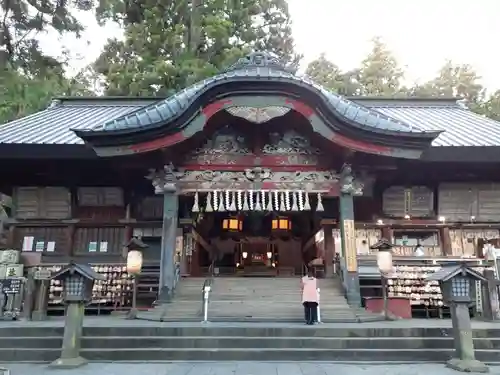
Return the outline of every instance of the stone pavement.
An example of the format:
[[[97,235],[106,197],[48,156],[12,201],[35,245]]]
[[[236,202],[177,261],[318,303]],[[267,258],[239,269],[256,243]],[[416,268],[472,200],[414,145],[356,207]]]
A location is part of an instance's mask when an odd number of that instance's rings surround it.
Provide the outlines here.
[[[146,364],[128,363],[115,364],[111,363],[93,363],[79,369],[69,370],[51,370],[45,365],[11,364],[2,367],[10,369],[10,375],[135,375],[139,374],[156,375],[429,375],[456,375],[460,373],[446,368],[441,364],[401,364],[379,365],[328,363],[324,362],[316,363],[273,363],[251,362],[213,362],[209,363],[150,363]],[[490,367],[491,374],[500,375],[500,367]]]

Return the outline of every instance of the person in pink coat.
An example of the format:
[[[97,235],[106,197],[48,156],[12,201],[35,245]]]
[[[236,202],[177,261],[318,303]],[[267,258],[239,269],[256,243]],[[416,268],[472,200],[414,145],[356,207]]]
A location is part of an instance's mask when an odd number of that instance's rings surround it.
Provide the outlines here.
[[[304,307],[306,324],[309,325],[313,325],[318,319],[317,315],[318,307],[317,280],[314,276],[312,269],[308,269],[308,275],[303,277],[301,281],[302,303]]]

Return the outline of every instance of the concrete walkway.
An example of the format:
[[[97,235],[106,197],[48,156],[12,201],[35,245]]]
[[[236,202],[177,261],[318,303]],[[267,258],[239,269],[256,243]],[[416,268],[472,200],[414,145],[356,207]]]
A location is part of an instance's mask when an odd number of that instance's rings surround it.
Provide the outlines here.
[[[271,363],[249,362],[217,362],[213,363],[193,363],[139,364],[100,364],[94,363],[82,368],[73,370],[53,370],[44,365],[29,365],[25,364],[2,366],[10,369],[10,375],[102,375],[135,375],[139,374],[156,375],[429,375],[457,375],[458,373],[439,364],[424,364],[384,365],[373,365],[322,363]],[[493,375],[500,375],[500,367],[493,367],[489,369]]]

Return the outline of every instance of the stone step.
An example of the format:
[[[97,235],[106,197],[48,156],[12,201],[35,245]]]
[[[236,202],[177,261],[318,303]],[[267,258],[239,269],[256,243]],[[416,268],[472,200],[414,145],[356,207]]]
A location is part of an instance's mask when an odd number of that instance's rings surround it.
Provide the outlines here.
[[[453,357],[454,349],[383,349],[367,348],[352,350],[340,349],[280,348],[247,348],[243,349],[237,348],[216,349],[176,348],[138,348],[118,349],[108,347],[96,349],[83,349],[79,354],[90,361],[103,362],[133,362],[138,361],[142,362],[151,361],[165,362],[170,361],[247,361],[272,362],[280,361],[293,362],[318,361],[340,361],[351,362],[360,361],[384,364],[390,362],[443,362]],[[52,362],[60,356],[60,349],[42,348],[44,349],[0,349],[0,362],[6,363],[39,362]],[[476,359],[486,363],[498,363],[500,359],[497,349],[476,350]]]
[[[255,319],[276,321],[283,319],[290,321],[302,321],[304,312],[301,305],[300,278],[260,278],[220,277],[214,279],[210,296],[208,315],[210,320],[225,319],[232,317],[237,321],[250,318]],[[206,279],[182,279],[178,286],[173,303],[146,313],[141,313],[139,317],[151,320],[157,319],[186,320],[200,319],[202,311],[202,285]],[[329,280],[317,280],[321,290],[321,313],[323,321],[356,321],[359,313],[350,309],[336,281],[329,278]]]
[[[110,325],[102,325],[102,319],[98,319],[101,324],[96,324],[93,318],[88,317],[84,320],[83,337],[140,337],[217,337],[300,338],[314,337],[319,338],[328,338],[333,340],[359,337],[373,340],[380,338],[399,338],[403,339],[424,338],[450,338],[453,334],[452,329],[446,326],[449,322],[444,321],[441,327],[431,320],[428,327],[420,322],[385,322],[365,324],[308,326],[283,324],[274,325],[258,324],[230,324],[208,326],[203,324],[167,325],[144,323],[140,324],[112,317]],[[46,337],[62,337],[64,329],[60,323],[48,321],[37,324],[29,324],[15,321],[0,325],[0,340],[9,340],[20,337],[42,339]],[[473,339],[484,340],[500,339],[500,325],[498,328],[480,329],[473,329]]]
[[[273,338],[263,337],[214,337],[196,336],[192,337],[160,336],[151,337],[135,336],[126,337],[125,341],[122,336],[87,336],[82,339],[82,348],[86,349],[111,347],[117,349],[123,349],[139,347],[146,348],[163,348],[167,349],[176,348],[208,349],[213,348],[225,349],[230,348],[257,348],[263,346],[271,348],[288,348],[333,349],[361,349],[369,347],[380,349],[453,349],[453,339],[449,337],[440,337],[428,338],[424,337],[388,338],[372,338],[360,337],[338,338],[334,339],[326,337],[277,337]],[[25,337],[17,337],[6,339],[0,339],[0,349],[38,349],[42,348],[53,349],[61,348],[63,337],[53,336],[39,338]],[[500,338],[475,338],[474,343],[475,349],[493,349],[500,350]]]

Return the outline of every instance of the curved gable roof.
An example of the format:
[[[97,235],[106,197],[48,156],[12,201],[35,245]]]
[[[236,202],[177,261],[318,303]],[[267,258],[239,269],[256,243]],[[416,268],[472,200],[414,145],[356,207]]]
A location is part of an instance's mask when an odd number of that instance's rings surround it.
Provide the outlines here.
[[[289,71],[275,58],[268,54],[256,52],[240,60],[226,71],[197,83],[168,98],[156,102],[106,122],[99,127],[91,130],[75,130],[75,134],[96,148],[139,145],[134,152],[144,152],[178,143],[202,130],[209,118],[218,111],[240,105],[258,107],[272,105],[284,106],[296,110],[308,118],[315,131],[327,139],[355,150],[379,153],[399,155],[405,154],[404,149],[411,150],[411,158],[430,146],[431,142],[439,135],[440,131],[424,131],[411,123],[392,117],[336,94],[304,77],[300,77]],[[356,138],[367,140],[369,144],[380,145],[373,147],[360,146]],[[116,149],[112,153],[130,152]]]
[[[426,133],[412,124],[392,117],[354,102],[340,95],[334,93],[321,86],[316,84],[306,77],[300,77],[288,71],[275,59],[266,54],[260,53],[255,53],[242,59],[224,72],[197,83],[167,98],[140,109],[134,112],[107,122],[98,130],[105,131],[122,130],[131,131],[153,127],[174,121],[190,108],[196,100],[214,88],[230,83],[268,83],[293,85],[303,88],[320,97],[324,103],[339,120],[348,122],[352,125],[371,131],[387,133],[412,133],[419,134]]]

